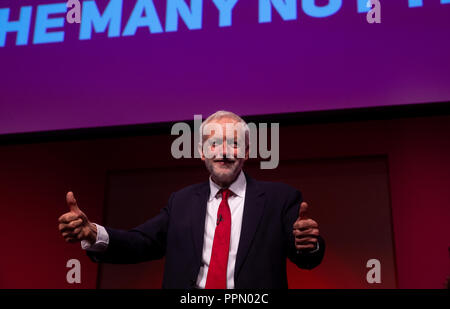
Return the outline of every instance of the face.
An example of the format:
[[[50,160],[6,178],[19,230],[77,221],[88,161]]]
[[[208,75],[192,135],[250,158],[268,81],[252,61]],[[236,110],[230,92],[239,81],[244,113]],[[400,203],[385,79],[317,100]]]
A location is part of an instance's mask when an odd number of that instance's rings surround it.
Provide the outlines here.
[[[224,117],[219,119],[211,121],[211,124],[220,126],[222,129],[222,137],[216,135],[214,129],[209,135],[205,135],[203,148],[208,150],[209,154],[207,155],[202,151],[202,159],[211,175],[213,181],[221,187],[228,187],[238,176],[242,168],[244,163],[248,158],[248,147],[245,146],[245,142],[241,143],[238,142],[238,133],[232,130],[227,132],[227,123],[229,128],[230,126],[238,122],[232,118]],[[237,156],[240,150],[244,155]]]

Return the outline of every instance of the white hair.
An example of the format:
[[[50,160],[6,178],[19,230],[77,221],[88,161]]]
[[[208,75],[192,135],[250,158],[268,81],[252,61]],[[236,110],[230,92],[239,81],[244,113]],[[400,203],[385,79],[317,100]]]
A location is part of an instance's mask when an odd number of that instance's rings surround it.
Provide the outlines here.
[[[212,114],[207,118],[204,120],[200,126],[199,133],[199,145],[202,146],[204,141],[203,136],[203,130],[205,125],[213,121],[214,120],[216,120],[224,118],[230,118],[234,120],[236,120],[237,123],[241,123],[243,128],[245,132],[245,140],[246,146],[248,146],[249,138],[249,128],[247,124],[241,117],[236,114],[232,112],[221,110]]]

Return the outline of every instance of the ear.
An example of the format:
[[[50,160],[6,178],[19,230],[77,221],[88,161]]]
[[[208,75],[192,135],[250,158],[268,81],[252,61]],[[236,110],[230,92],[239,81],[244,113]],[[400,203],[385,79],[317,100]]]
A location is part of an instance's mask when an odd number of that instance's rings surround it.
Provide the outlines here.
[[[205,161],[205,157],[203,151],[203,146],[201,142],[200,144],[199,142],[198,147],[197,149],[201,157],[201,160],[204,161]]]
[[[249,159],[249,153],[250,145],[251,144],[247,143],[245,153],[245,161]]]

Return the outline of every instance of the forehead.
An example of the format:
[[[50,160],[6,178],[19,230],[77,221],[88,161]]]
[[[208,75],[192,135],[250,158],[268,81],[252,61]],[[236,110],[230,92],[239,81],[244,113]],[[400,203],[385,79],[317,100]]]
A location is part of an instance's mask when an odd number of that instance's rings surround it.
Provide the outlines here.
[[[227,123],[234,124],[239,122],[236,119],[226,116],[220,118],[211,120],[209,123],[217,123],[223,125],[221,126],[225,126]]]
[[[221,126],[222,128],[222,133],[224,138],[226,137],[227,133],[233,134],[235,138],[236,137],[238,133],[237,131],[242,129],[238,124],[236,127],[232,127],[235,125],[241,122],[233,118],[225,116],[220,118],[211,120],[208,124],[217,124]],[[215,133],[213,129],[209,135],[209,136],[213,135]],[[228,126],[228,130],[232,130],[231,132],[227,132],[227,126]],[[203,136],[207,135],[209,134],[203,134],[205,135]]]

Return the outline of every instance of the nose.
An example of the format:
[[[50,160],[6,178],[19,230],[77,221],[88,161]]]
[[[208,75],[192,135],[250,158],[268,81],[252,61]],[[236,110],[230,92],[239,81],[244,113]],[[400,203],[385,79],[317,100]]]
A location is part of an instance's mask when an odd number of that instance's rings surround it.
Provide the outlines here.
[[[222,156],[220,157],[224,158],[227,157],[228,146],[226,140],[224,140],[222,146]]]
[[[219,151],[216,151],[216,157],[221,159],[222,158],[226,158],[228,153],[228,152],[232,153],[232,149],[229,149],[229,147],[226,140],[225,139],[222,143],[221,147],[215,148]]]

